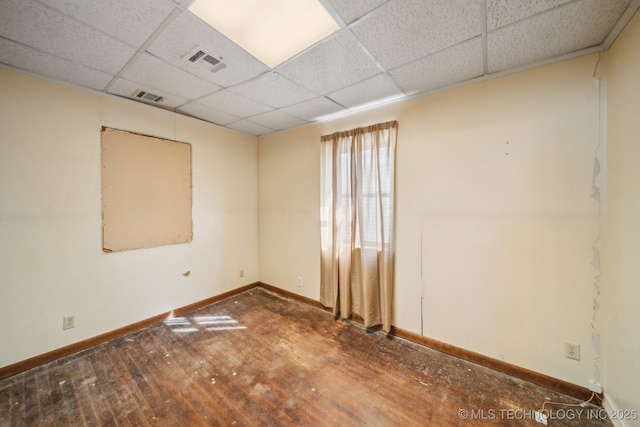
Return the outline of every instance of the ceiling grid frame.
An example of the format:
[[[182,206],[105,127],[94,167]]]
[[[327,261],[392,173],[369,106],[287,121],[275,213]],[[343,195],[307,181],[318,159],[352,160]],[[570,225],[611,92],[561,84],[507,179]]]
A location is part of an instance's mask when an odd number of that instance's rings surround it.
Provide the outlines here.
[[[539,0],[524,2],[509,0],[318,0],[339,26],[339,30],[272,68],[267,67],[189,11],[192,0],[141,0],[133,4],[123,0],[93,3],[82,0],[0,0],[0,66],[65,84],[135,100],[241,132],[258,136],[304,126],[319,121],[353,114],[382,105],[399,102],[607,50],[640,7],[640,0]],[[197,45],[223,57],[228,67],[216,74],[190,66],[181,58]],[[134,98],[137,89],[161,95],[164,102],[153,103]],[[408,29],[394,28],[393,23],[410,25]],[[129,28],[136,23],[145,23],[138,31]],[[384,42],[385,38],[396,40],[392,45]]]

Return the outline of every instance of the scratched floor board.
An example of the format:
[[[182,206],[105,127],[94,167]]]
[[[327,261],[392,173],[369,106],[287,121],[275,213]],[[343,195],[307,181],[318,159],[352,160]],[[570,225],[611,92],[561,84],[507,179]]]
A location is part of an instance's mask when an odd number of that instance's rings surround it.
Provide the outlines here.
[[[122,409],[126,416],[122,415],[126,420],[126,424],[133,426],[144,426],[149,425],[153,415],[148,409],[145,397],[140,391],[123,361],[122,354],[121,341],[117,341],[113,346],[108,354],[113,368],[113,374],[117,374],[118,393],[120,402],[124,405]]]
[[[206,393],[200,392],[192,385],[191,375],[196,370],[189,370],[188,376],[175,360],[171,353],[181,350],[177,348],[171,350],[165,347],[165,338],[160,330],[160,334],[151,336],[149,340],[142,340],[142,350],[154,355],[147,366],[153,366],[153,370],[149,370],[148,376],[157,378],[156,388],[165,394],[169,390],[169,407],[176,412],[180,421],[186,425],[199,425],[205,421],[204,417],[210,414],[199,412],[203,405],[198,402]]]
[[[26,413],[24,398],[24,386],[25,378],[18,378],[14,387],[10,390],[10,398],[9,417],[12,419],[17,419],[18,421],[17,425],[25,425]]]
[[[380,332],[370,333],[355,324],[334,320],[332,314],[258,288],[194,311],[180,319],[174,319],[0,381],[0,427],[65,425],[136,426],[460,426],[486,425],[541,426],[532,419],[533,412],[548,400],[576,404],[576,399],[397,338],[391,338]],[[581,417],[549,420],[552,426],[612,426],[608,420]],[[547,404],[546,409],[569,409]]]
[[[157,384],[153,376],[147,375],[146,367],[149,363],[153,365],[153,361],[149,359],[147,355],[140,345],[140,340],[146,338],[141,333],[135,338],[127,338],[127,341],[117,344],[123,344],[120,349],[120,355],[128,371],[132,381],[145,399],[145,405],[149,407],[150,412],[147,416],[147,421],[151,424],[161,420],[169,425],[174,425],[178,424],[180,419],[166,402],[165,397],[166,390],[157,390],[162,386]]]
[[[292,424],[292,420],[271,401],[264,396],[255,386],[260,384],[252,384],[248,379],[257,372],[264,371],[264,366],[258,371],[251,369],[252,364],[262,356],[262,350],[255,343],[255,334],[247,333],[247,329],[235,330],[209,331],[203,334],[177,333],[183,343],[175,347],[184,348],[199,349],[200,360],[211,360],[216,364],[210,368],[216,383],[210,385],[213,390],[225,389],[225,393],[221,395],[221,402],[228,401],[243,404],[243,418],[251,414],[245,422],[263,425],[283,425]],[[220,316],[229,316],[229,311],[224,310],[226,314],[210,313],[200,311],[193,313],[193,318]],[[244,345],[237,345],[240,341]]]
[[[321,408],[326,408],[326,398],[314,387],[314,383],[309,380],[307,373],[309,369],[308,364],[324,367],[323,358],[318,358],[322,350],[305,357],[305,345],[315,342],[306,333],[304,341],[300,346],[282,339],[284,335],[294,340],[300,333],[297,322],[291,323],[281,322],[273,312],[260,307],[251,305],[242,300],[241,311],[238,315],[239,322],[246,325],[248,330],[255,330],[259,333],[251,334],[254,349],[269,349],[269,351],[259,351],[251,350],[245,353],[238,353],[238,357],[253,362],[242,369],[254,372],[252,382],[257,393],[263,394],[275,402],[283,402],[282,409],[296,425],[344,425],[344,422],[327,417]],[[274,380],[281,377],[291,377],[297,380],[286,383]],[[275,298],[271,302],[287,304],[286,300]]]
[[[92,414],[94,418],[93,423],[99,426],[106,426],[115,425],[113,414],[106,396],[97,383],[97,376],[94,370],[91,358],[87,357],[85,358],[77,358],[82,376],[75,384],[77,388],[75,392],[78,399],[83,399],[85,406],[90,406],[92,410]],[[95,359],[100,360],[96,354]]]
[[[218,373],[220,367],[216,367],[217,361],[206,354],[201,346],[193,345],[188,338],[191,334],[177,334],[170,330],[163,330],[170,348],[174,349],[173,357],[182,370],[181,374],[186,378],[190,378],[193,382],[192,386],[196,391],[198,398],[196,404],[200,406],[202,413],[211,412],[216,414],[215,418],[211,419],[205,415],[211,425],[232,425],[236,423],[247,424],[253,420],[247,416],[253,410],[246,405],[247,399],[236,397],[238,390],[231,390],[229,386]]]

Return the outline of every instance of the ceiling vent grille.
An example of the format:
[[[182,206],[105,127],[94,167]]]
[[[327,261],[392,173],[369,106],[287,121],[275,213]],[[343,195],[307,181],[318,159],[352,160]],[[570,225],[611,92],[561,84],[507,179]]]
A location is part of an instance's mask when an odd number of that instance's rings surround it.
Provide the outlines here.
[[[158,95],[141,90],[136,90],[133,95],[133,97],[141,99],[147,101],[156,102],[161,103],[164,99],[163,97]]]
[[[192,63],[197,64],[209,70],[210,72],[215,73],[223,69],[227,66],[223,61],[222,63],[222,57],[216,57],[206,52],[203,48],[197,46],[188,53],[188,54],[183,57]]]

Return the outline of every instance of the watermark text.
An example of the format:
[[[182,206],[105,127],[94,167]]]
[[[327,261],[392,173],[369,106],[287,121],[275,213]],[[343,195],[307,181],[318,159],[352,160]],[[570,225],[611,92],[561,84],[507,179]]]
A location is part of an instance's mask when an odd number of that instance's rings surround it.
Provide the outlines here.
[[[458,412],[458,417],[463,420],[524,420],[526,419],[537,420],[542,417],[547,420],[633,420],[639,419],[639,413],[637,409],[627,410],[608,410],[601,408],[581,408],[553,409],[497,409],[493,408],[487,409],[472,409],[460,408]]]

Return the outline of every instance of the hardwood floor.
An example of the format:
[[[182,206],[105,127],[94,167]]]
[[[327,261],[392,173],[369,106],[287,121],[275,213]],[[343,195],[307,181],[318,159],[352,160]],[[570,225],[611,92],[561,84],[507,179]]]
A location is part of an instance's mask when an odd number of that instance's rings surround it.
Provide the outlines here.
[[[532,419],[547,400],[577,404],[578,400],[398,338],[391,338],[380,332],[368,333],[357,325],[334,320],[332,315],[315,307],[256,288],[188,314],[0,381],[0,426],[38,425],[45,426],[73,425],[114,426],[198,426],[202,425],[239,426],[457,426],[486,425],[541,426]],[[552,426],[610,426],[603,409],[592,405],[570,407],[546,403],[544,409]]]

